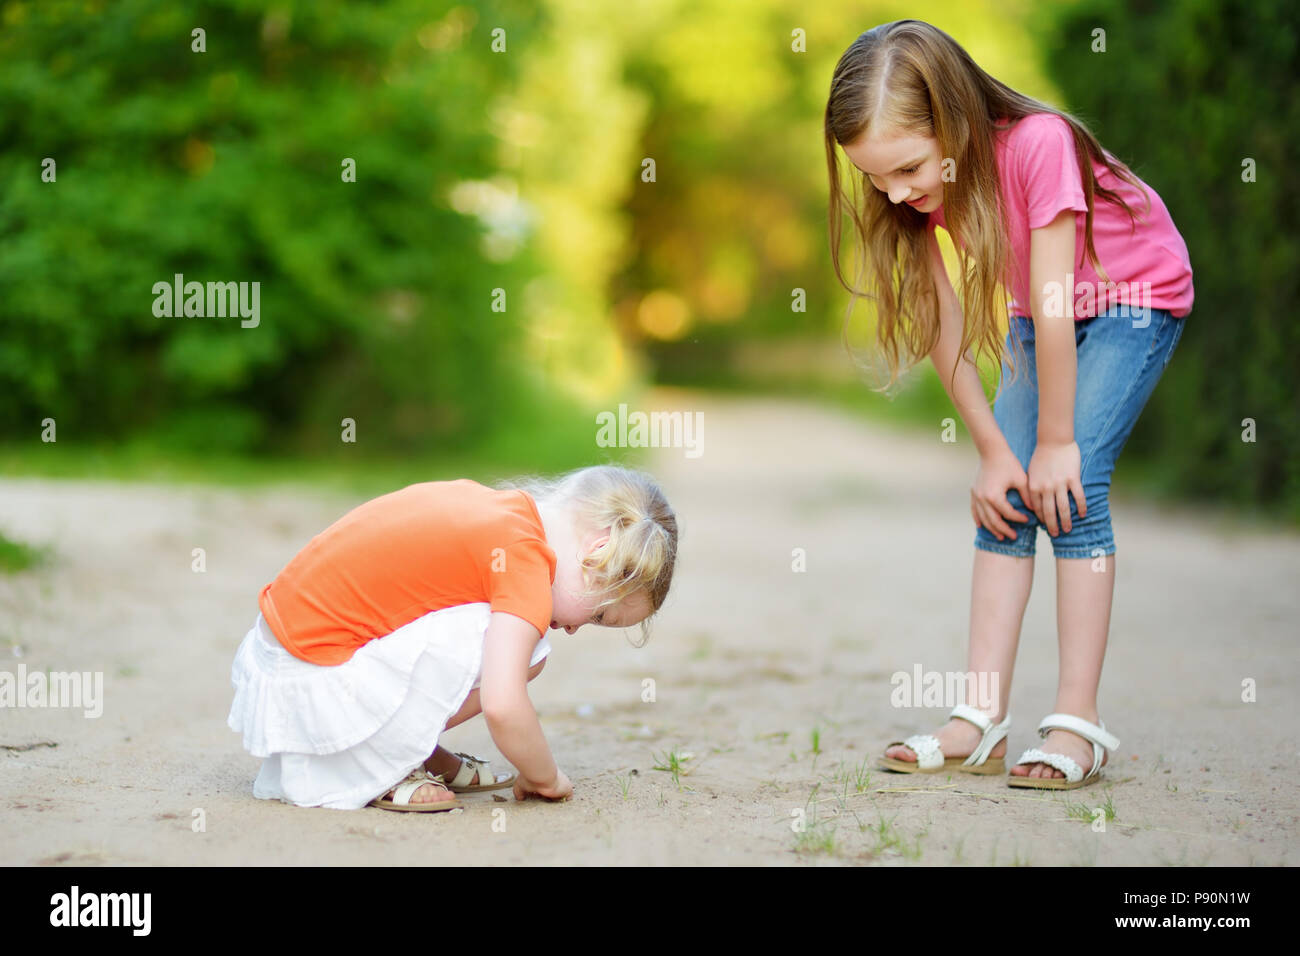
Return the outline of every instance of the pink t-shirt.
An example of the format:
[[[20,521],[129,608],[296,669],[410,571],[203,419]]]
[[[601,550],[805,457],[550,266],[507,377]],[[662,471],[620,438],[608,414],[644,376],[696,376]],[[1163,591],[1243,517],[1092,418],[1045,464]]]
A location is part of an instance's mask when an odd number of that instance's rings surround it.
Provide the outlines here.
[[[995,131],[996,160],[1009,219],[1006,225],[1011,257],[1020,264],[1021,280],[1014,283],[1008,271],[1009,314],[1031,316],[1029,289],[1030,230],[1049,224],[1063,209],[1076,211],[1076,245],[1073,300],[1075,320],[1096,316],[1115,304],[1165,309],[1177,318],[1188,315],[1194,298],[1191,266],[1187,248],[1161,198],[1144,182],[1152,210],[1144,220],[1142,194],[1095,161],[1094,174],[1102,187],[1119,192],[1136,215],[1135,231],[1125,211],[1094,194],[1093,245],[1112,285],[1103,284],[1084,253],[1086,208],[1081,172],[1069,124],[1051,112],[1027,115],[1009,128]],[[929,215],[930,226],[947,227],[942,206]],[[954,242],[965,247],[959,236],[953,236]]]

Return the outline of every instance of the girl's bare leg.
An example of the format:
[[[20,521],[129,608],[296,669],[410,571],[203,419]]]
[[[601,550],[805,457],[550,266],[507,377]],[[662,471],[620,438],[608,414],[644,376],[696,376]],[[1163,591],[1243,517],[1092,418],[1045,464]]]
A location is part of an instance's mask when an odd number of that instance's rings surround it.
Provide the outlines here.
[[[1104,569],[1094,568],[1094,560],[1087,558],[1057,558],[1057,617],[1060,669],[1055,710],[1096,724],[1098,717],[1097,694],[1107,642],[1115,576],[1114,554],[1104,559]],[[1087,773],[1093,762],[1092,744],[1070,731],[1052,730],[1039,746],[1043,751],[1068,755]],[[1010,772],[1018,776],[1061,777],[1065,775],[1049,765],[1037,763],[1014,766]]]
[[[968,670],[977,676],[981,674],[996,675],[998,692],[997,713],[989,716],[997,723],[1005,718],[1023,617],[1032,586],[1034,558],[1009,556],[976,548],[972,576],[970,631]],[[981,732],[969,722],[954,718],[935,734],[946,757],[967,756],[974,751],[981,738]],[[911,749],[900,745],[886,749],[886,756],[915,762],[917,756]],[[978,679],[968,690],[966,703],[988,712],[978,697]],[[1004,738],[990,753],[991,757],[1005,756],[1006,742]]]
[[[436,746],[434,751],[424,763],[425,769],[434,774],[443,774],[445,778],[453,777],[460,769],[461,759],[441,746]],[[468,696],[455,715],[450,718],[445,726],[444,730],[452,728],[481,713],[479,688],[471,689]],[[411,797],[411,802],[442,802],[454,798],[454,793],[432,783],[420,786]],[[528,681],[533,680],[542,670],[546,661],[544,659],[528,670]],[[476,774],[470,785],[474,785],[479,782]]]

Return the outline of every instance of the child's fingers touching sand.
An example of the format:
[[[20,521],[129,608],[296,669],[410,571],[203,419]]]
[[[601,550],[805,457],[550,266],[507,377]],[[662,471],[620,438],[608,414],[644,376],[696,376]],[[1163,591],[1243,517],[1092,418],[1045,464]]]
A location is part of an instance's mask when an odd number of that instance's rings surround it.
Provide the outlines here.
[[[572,796],[573,792],[572,784],[562,770],[557,769],[556,779],[552,782],[547,784],[541,784],[528,780],[522,774],[517,778],[514,788],[514,793],[516,800],[525,800],[531,793],[552,800],[567,800]]]

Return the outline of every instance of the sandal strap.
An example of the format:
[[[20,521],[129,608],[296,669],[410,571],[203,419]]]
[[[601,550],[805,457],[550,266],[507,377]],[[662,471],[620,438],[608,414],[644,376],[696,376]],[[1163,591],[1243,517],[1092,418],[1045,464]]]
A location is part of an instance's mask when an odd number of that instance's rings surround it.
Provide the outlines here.
[[[930,769],[943,766],[945,758],[940,748],[939,739],[933,735],[919,734],[908,737],[901,743],[914,751],[917,755],[917,765],[919,769]]]
[[[1008,735],[1011,722],[1010,712],[1001,723],[994,725],[986,714],[968,705],[962,704],[954,707],[949,716],[967,720],[980,729],[983,735],[979,744],[964,762],[963,766],[978,766],[983,765],[992,749]],[[917,767],[924,770],[933,769],[943,766],[946,759],[937,737],[929,734],[919,734],[888,744],[886,749],[900,744],[911,748],[917,755]]]
[[[982,766],[995,746],[1008,736],[1012,718],[1009,712],[1001,723],[994,725],[990,717],[978,709],[965,704],[959,704],[950,711],[950,718],[964,719],[972,723],[983,732],[981,741],[965,762],[966,766]]]
[[[1073,783],[1082,779],[1083,773],[1078,763],[1067,755],[1046,752],[1036,748],[1030,748],[1024,752],[1018,761],[1017,765],[1029,763],[1045,763],[1064,773],[1068,782]],[[1095,768],[1089,775],[1096,772]]]
[[[431,782],[440,782],[434,776],[421,768],[414,771],[393,789],[392,803],[399,805],[409,805],[412,795],[422,786]]]
[[[495,783],[495,777],[491,774],[489,762],[476,758],[464,753],[457,753],[456,756],[462,759],[461,766],[450,782],[450,786],[461,787],[469,787],[477,772],[480,785]]]
[[[992,723],[987,714],[967,704],[959,704],[952,709],[949,715],[950,719],[955,718],[962,719],[972,723],[980,729],[982,733],[987,733]]]
[[[1119,739],[1105,730],[1104,722],[1100,722],[1100,727],[1073,715],[1058,713],[1054,713],[1046,716],[1039,724],[1038,731],[1040,736],[1045,738],[1051,729],[1062,729],[1075,733],[1094,744],[1094,748],[1099,746],[1111,751],[1116,750],[1120,744]]]

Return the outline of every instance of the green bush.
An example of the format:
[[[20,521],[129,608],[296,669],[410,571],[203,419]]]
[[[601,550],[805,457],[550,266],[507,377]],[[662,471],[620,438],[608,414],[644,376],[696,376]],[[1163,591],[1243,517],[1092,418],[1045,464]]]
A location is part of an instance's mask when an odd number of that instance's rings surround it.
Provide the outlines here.
[[[337,444],[341,419],[353,418],[365,443],[394,450],[463,445],[497,426],[508,409],[537,395],[520,382],[518,311],[492,313],[491,289],[515,289],[533,269],[528,255],[497,263],[480,253],[481,223],[449,206],[452,185],[493,175],[497,143],[488,126],[491,100],[513,82],[518,58],[491,55],[486,32],[494,26],[525,30],[535,17],[529,4],[486,3],[469,8],[424,0],[383,3],[299,2],[268,5],[240,0],[204,3],[140,0],[92,3],[55,1],[0,7],[0,244],[0,437],[36,440],[43,418],[56,419],[59,440],[113,439],[144,432],[184,447],[242,451]],[[153,285],[179,273],[191,281],[260,283],[260,324],[243,329],[238,318],[155,317]],[[342,181],[343,159],[356,160],[356,183]],[[191,50],[194,28],[205,30],[206,53]],[[41,180],[46,157],[57,163],[54,183]]]
[[[1194,272],[1195,300],[1182,342],[1130,441],[1131,453],[1156,465],[1170,490],[1277,510],[1300,521],[1300,390],[1297,385],[1300,326],[1293,311],[1300,289],[1300,245],[1294,225],[1300,215],[1300,184],[1295,177],[1295,131],[1300,128],[1300,71],[1296,69],[1300,27],[1300,7],[1288,2],[1245,3],[1238,0],[1192,0],[1170,4],[1137,4],[1107,0],[1054,8],[1042,25],[1042,61],[1066,96],[1065,107],[1086,121],[1104,144],[1160,194],[1187,243]],[[1105,29],[1107,52],[1091,52],[1094,29]],[[1255,182],[1243,182],[1243,160],[1255,160]],[[1246,418],[1255,422],[1255,442],[1242,441]]]

